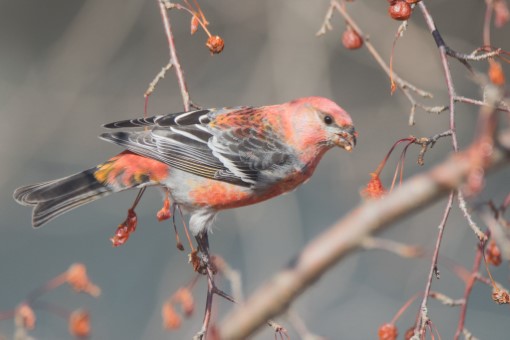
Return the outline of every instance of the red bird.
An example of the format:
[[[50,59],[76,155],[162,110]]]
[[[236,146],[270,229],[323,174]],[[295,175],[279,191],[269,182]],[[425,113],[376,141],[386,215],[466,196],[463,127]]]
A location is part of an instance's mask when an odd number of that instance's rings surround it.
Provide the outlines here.
[[[244,206],[263,201],[294,189],[310,177],[324,153],[335,145],[349,151],[355,146],[356,136],[351,117],[341,108],[331,100],[319,97],[308,97],[273,106],[208,109],[121,121],[103,125],[109,129],[149,127],[143,130],[102,133],[102,139],[119,145],[128,149],[100,165],[68,177],[19,188],[14,193],[14,198],[18,203],[33,207],[32,225],[37,227],[70,210],[109,194],[129,189],[150,186],[159,186],[167,189],[173,201],[190,214],[190,230],[196,236],[206,234],[219,210]]]

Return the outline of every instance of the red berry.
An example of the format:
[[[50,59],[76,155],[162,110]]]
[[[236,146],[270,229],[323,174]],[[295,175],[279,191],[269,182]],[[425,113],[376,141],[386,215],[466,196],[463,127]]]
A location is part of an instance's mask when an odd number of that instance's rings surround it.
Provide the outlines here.
[[[502,260],[501,252],[494,240],[491,240],[489,244],[486,249],[486,258],[487,262],[495,266],[499,266],[501,264]]]
[[[398,335],[398,331],[396,326],[395,325],[390,323],[386,323],[386,324],[381,325],[378,331],[378,335],[380,340],[396,340]]]
[[[191,20],[190,27],[191,35],[195,34],[198,29],[199,22],[199,18],[195,15],[193,15]]]
[[[348,49],[359,49],[363,44],[363,38],[354,30],[350,27],[348,27],[344,32],[342,36],[342,44]]]
[[[224,42],[222,38],[216,35],[217,36],[210,36],[207,41],[206,44],[212,54],[216,54],[221,53],[224,47]]]
[[[406,2],[403,0],[398,0],[396,1],[391,3],[391,4],[389,8],[389,13],[390,15],[393,19],[401,21],[406,20],[411,16],[412,10],[410,4]]]

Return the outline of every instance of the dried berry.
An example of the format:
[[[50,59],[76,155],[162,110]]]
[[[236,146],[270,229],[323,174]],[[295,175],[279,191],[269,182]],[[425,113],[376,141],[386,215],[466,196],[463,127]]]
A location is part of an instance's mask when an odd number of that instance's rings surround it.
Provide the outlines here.
[[[88,312],[80,309],[81,310],[76,310],[72,312],[69,318],[69,331],[72,336],[79,338],[85,338],[90,336],[91,331],[90,320],[90,316]]]
[[[185,315],[188,317],[192,315],[194,310],[194,301],[193,296],[189,288],[185,287],[181,288],[174,294],[173,299],[174,299],[176,303],[180,304]]]
[[[162,208],[158,211],[157,216],[158,221],[162,222],[161,221],[169,219],[171,217],[170,206],[171,206],[170,201],[168,197],[166,197],[164,201],[164,204]]]
[[[390,15],[393,19],[401,21],[406,20],[411,16],[412,10],[410,4],[406,2],[403,0],[398,0],[396,1],[391,3],[389,9],[389,13]]]
[[[16,324],[28,330],[33,330],[35,327],[36,322],[36,318],[35,314],[33,310],[28,304],[24,303],[23,303],[16,308],[15,315]]]
[[[173,306],[170,302],[165,302],[162,308],[163,329],[171,330],[178,329],[181,325],[182,321],[180,316],[178,315]]]
[[[502,0],[494,0],[493,3],[495,16],[494,23],[497,28],[500,28],[504,26],[510,19],[510,12],[507,5],[506,1]]]
[[[207,41],[206,44],[212,54],[217,54],[221,53],[224,48],[224,41],[221,37],[216,35],[217,36],[210,36]]]
[[[376,173],[371,173],[371,178],[366,187],[362,191],[361,193],[363,197],[370,199],[376,199],[382,197],[386,192],[386,191],[382,183],[378,174]]]
[[[505,83],[505,76],[503,70],[503,69],[500,63],[494,60],[489,60],[489,72],[488,70],[489,77],[492,83],[499,86],[503,86]]]
[[[494,240],[491,240],[489,244],[486,249],[486,258],[487,262],[495,266],[499,266],[500,265],[502,261],[501,252]]]
[[[66,280],[69,285],[77,292],[84,292],[92,296],[96,297],[100,295],[101,289],[90,280],[88,276],[86,266],[80,263],[73,263],[69,268],[66,273]]]
[[[342,44],[348,49],[359,49],[363,44],[363,39],[352,27],[348,26],[346,30],[344,32],[342,36]]]
[[[492,295],[492,299],[497,303],[500,304],[509,304],[510,302],[510,296],[509,292],[504,289],[502,289],[498,287],[493,287]]]
[[[398,335],[398,330],[396,326],[391,323],[387,323],[380,326],[378,331],[378,335],[380,340],[396,340]]]
[[[191,20],[190,28],[191,32],[191,35],[195,34],[198,29],[199,22],[199,18],[195,15],[194,14]]]
[[[128,209],[128,215],[125,221],[118,226],[116,231],[114,235],[110,240],[115,248],[122,245],[129,239],[131,233],[135,232],[137,225],[137,215],[133,209]]]

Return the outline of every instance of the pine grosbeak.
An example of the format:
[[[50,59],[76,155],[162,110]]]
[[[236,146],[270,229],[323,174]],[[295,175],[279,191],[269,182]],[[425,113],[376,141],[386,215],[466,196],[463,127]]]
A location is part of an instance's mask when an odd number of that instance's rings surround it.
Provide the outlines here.
[[[195,236],[208,231],[215,216],[220,210],[244,206],[263,201],[294,189],[310,177],[324,153],[335,145],[350,151],[355,145],[356,135],[351,118],[343,109],[329,99],[318,97],[308,97],[273,106],[208,109],[114,122],[103,126],[109,129],[150,127],[139,131],[124,131],[104,133],[99,137],[128,149],[104,163],[75,175],[38,184],[21,187],[15,191],[14,198],[18,203],[33,207],[32,225],[37,227],[70,210],[115,192],[148,186],[162,186],[168,190],[173,201],[190,214],[190,230]]]

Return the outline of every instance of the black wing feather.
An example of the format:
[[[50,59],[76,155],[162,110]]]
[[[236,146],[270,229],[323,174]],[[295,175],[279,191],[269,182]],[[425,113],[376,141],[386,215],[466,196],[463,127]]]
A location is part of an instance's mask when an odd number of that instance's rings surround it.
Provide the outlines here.
[[[128,120],[105,124],[107,128],[124,128],[148,126],[153,126],[152,131],[139,131],[106,133],[99,136],[103,139],[122,146],[134,152],[163,162],[177,169],[204,177],[227,182],[242,186],[254,186],[258,183],[271,181],[283,174],[285,167],[290,165],[292,160],[296,158],[292,150],[281,142],[280,136],[271,130],[260,131],[248,126],[216,127],[209,125],[218,115],[227,114],[252,114],[256,109],[246,107],[215,110],[201,110]],[[261,133],[264,133],[263,139],[259,138]]]
[[[143,127],[147,126],[151,126],[155,125],[155,120],[162,116],[155,116],[146,118],[141,118],[126,120],[118,121],[106,124],[103,125],[103,127],[108,129],[127,128]]]

